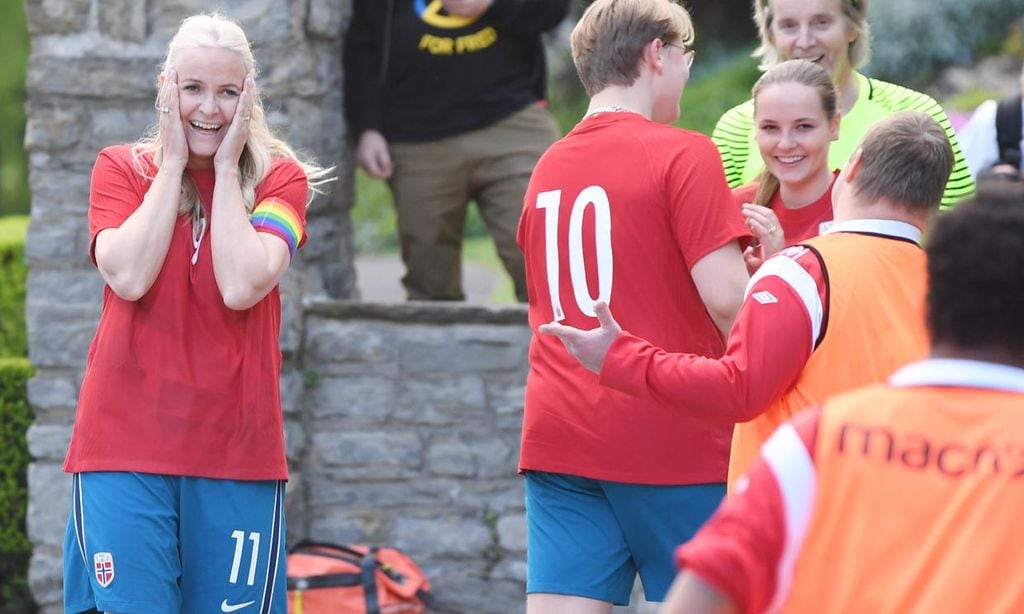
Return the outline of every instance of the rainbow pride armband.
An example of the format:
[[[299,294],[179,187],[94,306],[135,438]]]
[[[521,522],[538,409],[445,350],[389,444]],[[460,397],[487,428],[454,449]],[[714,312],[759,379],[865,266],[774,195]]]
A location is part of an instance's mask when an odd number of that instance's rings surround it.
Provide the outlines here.
[[[250,218],[252,224],[258,232],[267,232],[281,238],[287,243],[290,254],[293,258],[301,238],[303,230],[298,216],[289,206],[272,199],[261,201],[253,210]]]

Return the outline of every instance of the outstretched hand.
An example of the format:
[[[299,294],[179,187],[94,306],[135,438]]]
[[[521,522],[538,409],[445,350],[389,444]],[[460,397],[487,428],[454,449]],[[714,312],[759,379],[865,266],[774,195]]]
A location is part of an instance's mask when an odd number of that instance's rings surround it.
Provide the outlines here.
[[[599,327],[591,330],[584,330],[554,322],[541,325],[538,329],[540,333],[556,336],[560,339],[568,351],[586,368],[595,373],[600,373],[602,365],[611,345],[623,330],[615,320],[606,302],[599,301],[594,304],[594,310],[599,322]]]

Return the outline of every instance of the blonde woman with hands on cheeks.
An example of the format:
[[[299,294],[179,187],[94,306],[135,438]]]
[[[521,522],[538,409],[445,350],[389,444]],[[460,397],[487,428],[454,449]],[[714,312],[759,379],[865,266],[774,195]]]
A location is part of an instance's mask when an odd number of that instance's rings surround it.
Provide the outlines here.
[[[778,64],[765,72],[753,87],[755,137],[765,168],[755,183],[733,189],[734,200],[741,207],[750,229],[758,240],[758,246],[747,246],[744,255],[752,275],[764,260],[782,249],[822,234],[831,224],[833,218],[832,189],[839,171],[832,171],[828,163],[830,143],[838,138],[840,119],[836,106],[836,94],[828,73],[821,67],[805,60],[792,60]]]
[[[284,612],[284,482],[287,478],[280,396],[280,302],[278,284],[305,238],[305,212],[309,191],[326,180],[329,171],[302,160],[266,126],[250,45],[239,25],[219,15],[196,15],[185,20],[171,41],[159,82],[156,128],[135,144],[109,147],[100,152],[93,170],[89,211],[91,255],[105,283],[101,317],[89,353],[65,469],[72,474],[72,506],[64,548],[65,611],[154,612]]]

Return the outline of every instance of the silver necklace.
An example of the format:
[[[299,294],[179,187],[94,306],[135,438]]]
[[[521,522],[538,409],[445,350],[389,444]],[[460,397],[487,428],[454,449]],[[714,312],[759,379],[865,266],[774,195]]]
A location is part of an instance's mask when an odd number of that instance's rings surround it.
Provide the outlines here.
[[[601,107],[598,107],[591,110],[584,115],[584,118],[604,113],[630,113],[642,115],[640,112],[621,106],[605,106]]]

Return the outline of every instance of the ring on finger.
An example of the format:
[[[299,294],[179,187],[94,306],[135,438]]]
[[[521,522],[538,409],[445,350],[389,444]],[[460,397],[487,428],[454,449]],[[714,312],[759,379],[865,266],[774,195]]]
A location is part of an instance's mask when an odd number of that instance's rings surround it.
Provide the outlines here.
[[[770,233],[774,233],[778,228],[778,226],[773,224],[772,226],[768,228],[768,232]]]

